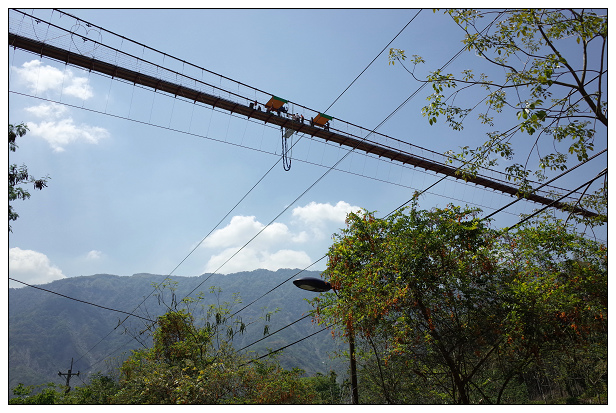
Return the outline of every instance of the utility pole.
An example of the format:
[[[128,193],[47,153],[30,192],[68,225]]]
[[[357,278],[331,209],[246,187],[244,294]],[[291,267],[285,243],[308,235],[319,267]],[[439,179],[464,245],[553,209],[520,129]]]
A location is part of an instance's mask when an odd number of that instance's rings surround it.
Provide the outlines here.
[[[71,360],[71,366],[67,373],[64,373],[58,372],[58,376],[66,376],[66,389],[65,394],[68,394],[71,388],[70,387],[70,380],[72,376],[79,376],[80,372],[79,371],[76,373],[72,373],[73,361],[73,357]]]

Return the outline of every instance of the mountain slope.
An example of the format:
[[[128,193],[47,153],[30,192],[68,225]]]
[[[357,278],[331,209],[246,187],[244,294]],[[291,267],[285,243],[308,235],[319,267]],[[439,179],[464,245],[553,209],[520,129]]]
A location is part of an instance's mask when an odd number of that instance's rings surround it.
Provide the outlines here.
[[[147,333],[140,334],[148,323],[142,319],[131,317],[118,327],[126,315],[68,299],[48,292],[28,287],[9,290],[9,390],[21,382],[27,385],[51,382],[64,383],[65,379],[58,376],[59,371],[66,373],[73,358],[73,371],[81,374],[70,381],[73,386],[87,380],[87,375],[100,371],[104,373],[113,372],[123,361],[130,350],[152,343]],[[232,314],[280,284],[280,286],[238,313],[248,326],[245,333],[234,338],[234,348],[239,349],[263,337],[264,327],[268,324],[270,333],[290,324],[307,314],[311,307],[304,299],[315,297],[313,293],[296,288],[291,282],[298,270],[282,269],[275,272],[262,270],[225,275],[217,274],[205,274],[198,277],[168,277],[175,289],[167,287],[155,292],[152,283],[161,283],[166,277],[162,275],[138,274],[129,277],[105,274],[68,278],[52,282],[41,287],[70,297],[130,313],[145,300],[134,314],[152,320],[163,313],[174,298],[179,301],[196,288],[190,296],[194,297],[201,291],[205,297],[204,305],[234,301],[234,294],[238,294],[243,303],[232,305]],[[332,360],[329,355],[339,348],[327,330],[289,347],[278,358],[285,368],[300,367],[310,375],[320,372],[325,374],[332,369],[344,374],[346,363],[340,359]],[[299,340],[320,329],[312,324],[308,317],[244,350],[255,357],[266,354],[268,348],[274,350]],[[277,310],[267,324],[262,318],[265,312]],[[303,272],[301,276],[319,277],[319,272]],[[200,307],[194,306],[195,319],[200,317]],[[223,290],[218,294],[209,292],[211,287]]]

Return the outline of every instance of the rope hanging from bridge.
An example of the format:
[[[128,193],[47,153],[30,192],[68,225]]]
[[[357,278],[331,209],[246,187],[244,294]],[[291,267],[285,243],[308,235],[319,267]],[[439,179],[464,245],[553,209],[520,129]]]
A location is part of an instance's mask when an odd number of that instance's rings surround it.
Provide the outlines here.
[[[293,147],[292,138],[294,130],[290,129],[285,129],[281,126],[282,144],[282,155],[283,167],[285,171],[289,171],[291,167],[292,145]]]

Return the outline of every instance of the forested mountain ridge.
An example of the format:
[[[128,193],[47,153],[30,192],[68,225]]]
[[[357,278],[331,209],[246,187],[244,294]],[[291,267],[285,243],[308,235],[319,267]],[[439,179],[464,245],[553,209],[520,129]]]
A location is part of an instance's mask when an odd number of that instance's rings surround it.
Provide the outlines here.
[[[67,373],[73,358],[73,373],[80,372],[80,377],[72,377],[71,386],[87,383],[88,375],[98,372],[111,373],[122,363],[129,351],[151,343],[151,337],[144,330],[148,322],[143,319],[131,317],[120,325],[127,315],[73,300],[31,287],[9,289],[9,391],[20,383],[32,385],[50,382],[63,383],[65,379],[58,376],[58,372]],[[150,274],[137,274],[130,276],[103,274],[75,277],[58,280],[40,287],[63,295],[105,307],[130,313],[140,304],[144,302],[134,314],[152,320],[163,313],[173,300],[179,301],[192,291],[191,297],[202,291],[205,305],[231,303],[236,295],[242,302],[231,305],[231,314],[241,309],[238,314],[247,325],[245,333],[234,338],[234,348],[239,349],[262,338],[267,325],[270,334],[308,314],[311,307],[303,298],[312,298],[315,294],[298,289],[290,281],[299,270],[282,269],[277,271],[259,270],[226,275],[216,274],[204,274],[198,277],[165,276]],[[330,354],[337,348],[330,334],[323,331],[284,350],[278,359],[285,368],[300,367],[310,375],[320,372],[326,374],[332,369],[339,370],[344,363],[330,358]],[[294,342],[318,330],[307,318],[255,344],[243,351],[254,351],[256,357]],[[194,305],[194,317],[199,320],[201,307]],[[167,277],[165,289],[154,289],[153,284],[161,284]],[[319,272],[302,272],[300,276],[319,276]],[[267,322],[264,315],[268,312],[274,312]],[[252,302],[274,288],[271,292],[252,304]],[[221,293],[209,292],[213,288]]]

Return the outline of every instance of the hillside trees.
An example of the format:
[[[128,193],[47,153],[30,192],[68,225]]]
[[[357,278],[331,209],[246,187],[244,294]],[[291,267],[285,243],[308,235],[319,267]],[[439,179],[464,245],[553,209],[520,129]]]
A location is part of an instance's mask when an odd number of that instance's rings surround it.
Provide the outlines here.
[[[532,370],[546,373],[545,362],[555,369],[565,368],[568,357],[584,358],[600,369],[607,356],[605,344],[607,309],[607,259],[605,247],[573,233],[561,222],[539,221],[523,226],[511,234],[489,228],[486,222],[477,218],[478,210],[451,206],[444,209],[420,210],[415,203],[407,213],[398,212],[384,219],[376,219],[372,213],[349,214],[346,228],[337,236],[328,254],[329,262],[323,275],[338,294],[328,293],[313,299],[315,317],[320,323],[334,324],[334,334],[345,337],[353,330],[357,338],[360,369],[360,402],[396,403],[517,403],[529,401],[524,381],[525,373]]]
[[[474,67],[469,67],[457,75],[440,70],[429,73],[425,79],[416,74],[417,66],[425,62],[421,56],[414,55],[409,59],[413,66],[410,70],[403,64],[407,54],[403,49],[390,49],[390,64],[400,63],[416,80],[431,86],[434,92],[428,98],[429,103],[421,110],[431,125],[443,119],[452,130],[462,130],[471,120],[472,113],[479,123],[487,128],[487,141],[474,148],[464,145],[458,153],[451,152],[463,175],[475,175],[480,167],[491,167],[504,160],[508,178],[518,184],[521,194],[531,191],[532,174],[540,181],[546,179],[548,172],[566,170],[571,155],[578,161],[585,161],[595,149],[597,132],[607,134],[607,14],[588,10],[546,10],[538,9],[478,10],[454,9],[446,11],[464,33],[463,46],[478,57],[476,67],[485,72],[477,73]],[[590,190],[581,201],[581,205],[606,215],[605,203],[596,204],[597,199],[606,197],[607,181],[592,194]],[[587,221],[591,224],[602,223],[605,219]],[[536,152],[536,163],[533,167],[530,161]],[[520,156],[514,156],[521,147],[525,151]]]
[[[240,403],[308,403],[311,399],[318,400],[317,394],[310,384],[300,379],[304,371],[297,369],[285,370],[273,359],[249,363],[248,356],[236,352],[233,346],[233,338],[245,330],[246,326],[239,317],[231,318],[230,303],[202,304],[204,297],[201,293],[195,298],[186,298],[179,302],[175,300],[175,283],[164,283],[156,286],[163,303],[166,296],[171,295],[171,302],[166,313],[158,318],[151,347],[134,351],[120,369],[120,389],[113,398],[113,403],[132,404],[217,404]],[[201,304],[203,318],[197,321],[192,313],[198,313]],[[218,295],[221,291],[213,287],[209,293]]]
[[[47,186],[48,176],[43,178],[37,179],[29,175],[27,166],[23,164],[19,167],[15,164],[10,164],[8,176],[9,197],[9,231],[13,232],[10,223],[11,221],[15,221],[19,216],[12,207],[11,202],[18,199],[24,200],[30,198],[30,193],[25,189],[18,185],[32,183],[35,189],[41,190]],[[18,147],[16,141],[16,137],[23,137],[28,131],[27,125],[23,124],[14,125],[9,124],[9,131],[8,136],[10,152],[15,152]]]
[[[166,312],[157,318],[156,326],[152,326],[153,332],[153,344],[133,351],[121,366],[117,382],[109,377],[99,374],[93,376],[90,384],[76,387],[71,393],[61,392],[63,386],[49,385],[37,394],[33,394],[34,387],[19,385],[14,390],[15,398],[11,400],[12,404],[243,404],[325,403],[331,400],[331,396],[318,387],[324,384],[322,380],[310,381],[303,377],[303,370],[298,369],[284,370],[273,357],[263,360],[251,361],[249,355],[236,352],[232,343],[234,336],[242,333],[246,326],[240,319],[230,317],[230,303],[204,304],[203,318],[197,319],[190,310],[200,313],[196,307],[202,303],[203,295],[175,302],[174,282],[164,282],[156,286],[162,304],[171,293],[172,300]],[[215,288],[212,293],[220,293]]]

